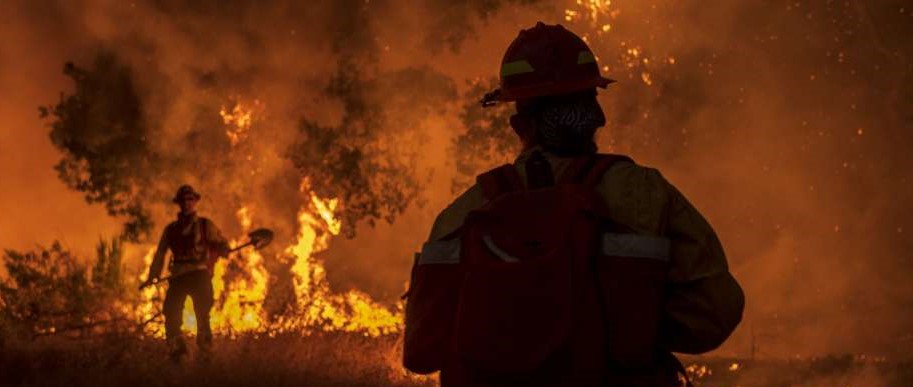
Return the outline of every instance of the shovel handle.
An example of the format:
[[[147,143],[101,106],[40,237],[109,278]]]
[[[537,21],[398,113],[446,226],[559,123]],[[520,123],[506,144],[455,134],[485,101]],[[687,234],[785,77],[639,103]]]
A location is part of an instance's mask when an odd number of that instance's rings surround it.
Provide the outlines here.
[[[141,290],[153,285],[170,280],[174,278],[179,277],[192,272],[196,270],[189,271],[180,273],[159,278],[152,281],[147,281],[140,285],[139,289]],[[251,245],[255,245],[255,241],[252,240],[241,245],[235,247],[229,250],[228,253],[229,254],[233,253]]]
[[[232,253],[242,249],[248,246],[250,246],[254,244],[253,240],[233,248],[229,250],[229,253]]]

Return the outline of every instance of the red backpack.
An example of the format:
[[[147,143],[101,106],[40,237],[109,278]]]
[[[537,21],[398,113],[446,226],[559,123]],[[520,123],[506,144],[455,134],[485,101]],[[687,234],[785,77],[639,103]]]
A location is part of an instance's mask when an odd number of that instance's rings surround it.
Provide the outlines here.
[[[470,213],[459,233],[458,265],[434,265],[447,262],[431,257],[415,266],[407,311],[405,358],[407,368],[441,369],[441,384],[473,386],[528,385],[544,386],[661,385],[628,375],[626,370],[652,367],[656,360],[661,293],[666,264],[658,260],[630,259],[604,256],[607,231],[621,231],[609,222],[604,201],[594,189],[607,169],[619,161],[631,161],[625,156],[600,155],[573,162],[555,185],[527,191],[514,165],[504,165],[477,177],[488,203]],[[427,245],[422,254],[438,254],[444,245]],[[624,238],[635,234],[613,233]]]

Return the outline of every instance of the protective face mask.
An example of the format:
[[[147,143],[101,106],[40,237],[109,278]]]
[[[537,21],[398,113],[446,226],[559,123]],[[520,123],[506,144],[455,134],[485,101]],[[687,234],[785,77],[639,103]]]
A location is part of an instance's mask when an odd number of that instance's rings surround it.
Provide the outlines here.
[[[552,101],[545,106],[537,115],[535,122],[539,143],[546,149],[560,155],[577,155],[595,152],[596,148],[593,139],[596,129],[605,125],[606,121],[604,114],[595,96],[586,95],[576,98],[571,98]]]

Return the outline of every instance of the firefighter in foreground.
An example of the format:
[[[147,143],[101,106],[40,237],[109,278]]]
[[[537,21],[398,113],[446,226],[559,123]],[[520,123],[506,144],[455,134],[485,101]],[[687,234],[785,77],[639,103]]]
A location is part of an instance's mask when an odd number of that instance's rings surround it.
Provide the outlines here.
[[[682,381],[683,369],[671,352],[697,354],[719,347],[740,322],[744,305],[743,291],[729,272],[722,246],[707,220],[656,170],[638,165],[625,156],[598,154],[593,138],[596,129],[605,125],[605,117],[596,99],[596,88],[604,88],[613,81],[601,76],[594,55],[583,40],[560,25],[539,24],[520,33],[504,54],[500,75],[500,88],[485,96],[483,105],[514,101],[517,112],[509,121],[524,147],[515,162],[486,172],[436,218],[430,237],[415,260],[406,310],[404,366],[418,373],[440,372],[441,386],[677,386]]]
[[[183,185],[178,190],[172,201],[181,207],[177,219],[165,227],[153,259],[147,279],[142,288],[158,282],[164,265],[164,260],[167,250],[171,250],[172,254],[169,270],[171,274],[164,301],[163,312],[165,319],[166,337],[172,359],[177,361],[188,352],[181,333],[183,305],[187,296],[191,298],[195,314],[197,329],[197,344],[202,354],[209,353],[212,343],[212,334],[210,326],[210,312],[213,305],[212,267],[216,259],[229,253],[229,244],[211,220],[197,215],[196,206],[201,196],[190,185]]]

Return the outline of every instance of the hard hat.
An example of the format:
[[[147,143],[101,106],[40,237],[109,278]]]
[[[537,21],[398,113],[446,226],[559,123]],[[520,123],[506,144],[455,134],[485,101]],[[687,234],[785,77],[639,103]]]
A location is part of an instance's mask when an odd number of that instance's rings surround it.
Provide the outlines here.
[[[180,186],[175,195],[172,201],[177,204],[181,204],[181,199],[186,195],[193,195],[198,201],[202,196],[197,192],[196,192],[192,186],[186,184],[181,186]]]
[[[518,36],[507,49],[501,63],[500,80],[500,87],[486,95],[481,102],[483,106],[490,106],[496,103],[550,95],[559,95],[596,87],[604,88],[615,81],[601,76],[595,56],[584,41],[578,36],[561,25],[547,25],[539,21],[534,27],[520,31]]]

